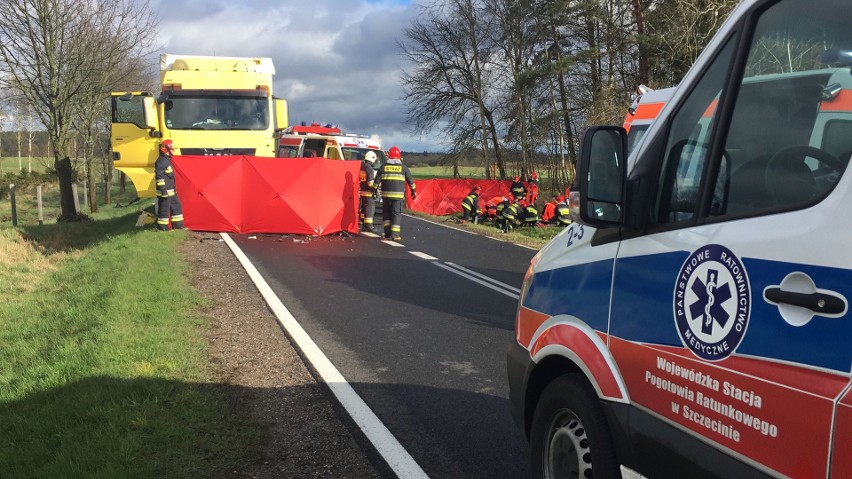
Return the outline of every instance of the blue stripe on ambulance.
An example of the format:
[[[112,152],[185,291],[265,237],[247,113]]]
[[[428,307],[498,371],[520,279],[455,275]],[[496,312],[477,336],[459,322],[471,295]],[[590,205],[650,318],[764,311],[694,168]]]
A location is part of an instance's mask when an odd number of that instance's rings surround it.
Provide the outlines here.
[[[608,259],[569,267],[537,272],[533,278],[523,304],[527,308],[553,316],[560,314],[572,315],[581,319],[593,329],[606,332],[607,327],[613,259]]]
[[[795,363],[849,373],[851,366],[847,350],[852,339],[852,322],[848,321],[849,312],[842,318],[815,317],[805,326],[792,326],[780,316],[777,306],[767,303],[763,297],[764,287],[778,285],[787,274],[796,271],[803,272],[813,279],[818,288],[832,290],[848,296],[852,282],[852,270],[748,258],[742,258],[751,288],[751,314],[745,335],[736,352],[740,354]],[[616,321],[609,332],[614,336],[635,342],[682,347],[682,343],[673,320],[673,300],[676,275],[689,253],[681,251],[618,259],[613,301],[613,317],[633,319],[624,321]],[[596,330],[606,332],[612,259],[541,272],[534,275],[524,306],[548,315],[569,314],[579,318]]]

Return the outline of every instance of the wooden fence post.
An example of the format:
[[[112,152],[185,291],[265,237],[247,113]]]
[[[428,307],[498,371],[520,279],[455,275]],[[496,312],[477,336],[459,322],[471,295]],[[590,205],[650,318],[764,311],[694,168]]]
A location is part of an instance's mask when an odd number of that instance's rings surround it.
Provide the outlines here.
[[[42,185],[37,185],[37,197],[38,219],[38,224],[43,226],[43,212],[42,189]]]
[[[12,223],[13,227],[17,227],[17,216],[16,205],[15,184],[10,184],[10,195],[11,207]]]

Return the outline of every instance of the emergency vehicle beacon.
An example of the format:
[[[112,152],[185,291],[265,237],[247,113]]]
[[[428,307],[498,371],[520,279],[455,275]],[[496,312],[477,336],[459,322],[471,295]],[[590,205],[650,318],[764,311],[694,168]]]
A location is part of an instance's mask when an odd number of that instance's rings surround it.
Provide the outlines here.
[[[852,1],[824,0],[816,8],[810,0],[743,0],[705,49],[628,159],[626,129],[615,126],[592,127],[584,135],[577,172],[581,221],[567,227],[535,256],[524,280],[516,322],[516,339],[507,355],[512,413],[530,442],[532,477],[813,478],[852,478],[852,319],[849,312],[852,284],[852,175],[847,170],[852,148]]]

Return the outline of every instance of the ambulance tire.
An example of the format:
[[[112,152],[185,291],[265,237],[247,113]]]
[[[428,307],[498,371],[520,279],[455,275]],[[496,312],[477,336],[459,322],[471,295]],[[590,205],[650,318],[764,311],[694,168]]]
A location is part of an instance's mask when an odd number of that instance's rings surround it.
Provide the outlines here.
[[[530,458],[531,477],[552,479],[573,478],[592,478],[599,479],[620,478],[621,474],[609,429],[596,395],[588,384],[575,374],[566,374],[555,379],[544,389],[534,413],[530,439]]]

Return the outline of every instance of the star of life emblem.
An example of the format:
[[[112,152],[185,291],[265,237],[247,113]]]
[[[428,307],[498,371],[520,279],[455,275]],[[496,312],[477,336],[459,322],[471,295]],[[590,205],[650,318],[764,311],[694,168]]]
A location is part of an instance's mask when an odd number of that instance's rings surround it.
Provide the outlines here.
[[[717,361],[727,358],[736,350],[744,336],[748,325],[751,307],[750,286],[746,271],[740,259],[724,246],[711,244],[697,249],[684,262],[677,276],[674,293],[674,314],[675,324],[683,344],[701,359]]]

